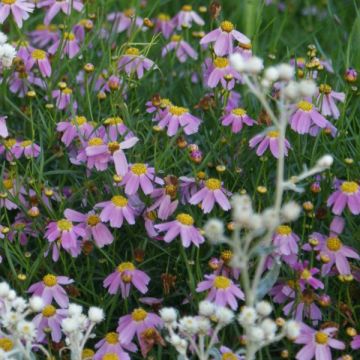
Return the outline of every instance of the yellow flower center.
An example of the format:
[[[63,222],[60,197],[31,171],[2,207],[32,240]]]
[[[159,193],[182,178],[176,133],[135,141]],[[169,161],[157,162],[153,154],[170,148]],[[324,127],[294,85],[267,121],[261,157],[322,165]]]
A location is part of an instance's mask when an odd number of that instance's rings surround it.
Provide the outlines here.
[[[174,42],[178,42],[182,40],[182,37],[179,35],[172,35],[171,37],[171,41]]]
[[[140,53],[139,49],[132,47],[128,48],[126,51],[126,55],[129,55],[138,56]]]
[[[156,334],[156,332],[154,328],[147,328],[142,334],[145,338],[150,339]]]
[[[95,353],[92,349],[86,348],[82,351],[82,359],[88,359],[92,358]]]
[[[225,360],[237,360],[237,358],[235,354],[231,352],[226,352],[222,354],[222,358],[220,359]]]
[[[311,289],[305,289],[303,293],[301,295],[302,302],[304,302],[304,304],[309,305],[313,303],[316,297],[314,293]]]
[[[0,339],[0,349],[1,349],[6,352],[11,351],[13,349],[14,345],[13,341],[10,339],[5,337]],[[4,0],[3,2],[5,2]]]
[[[164,109],[172,105],[171,101],[167,98],[163,98],[165,99],[161,99],[160,104],[160,108]]]
[[[133,263],[129,262],[124,262],[119,265],[118,264],[117,270],[118,272],[122,272],[128,270],[135,270],[136,268]]]
[[[42,313],[43,316],[46,317],[52,317],[56,312],[56,308],[54,306],[50,305],[46,305],[43,310]]]
[[[218,190],[221,188],[221,181],[217,179],[213,178],[211,178],[205,181],[205,186],[209,189],[213,191]]]
[[[109,117],[111,118],[107,118],[104,122],[105,125],[113,125],[122,124],[123,122],[122,118],[118,117]]]
[[[103,355],[101,359],[104,360],[120,360],[119,356],[115,353],[107,353]]]
[[[75,116],[75,117],[71,122],[73,125],[80,126],[86,123],[87,121],[86,117],[82,116]]]
[[[182,224],[185,225],[190,226],[194,224],[194,220],[193,217],[185,213],[180,213],[182,214],[177,215],[176,220]]]
[[[145,310],[141,308],[138,308],[134,310],[131,315],[133,320],[137,322],[138,322],[142,321],[146,319],[148,314]]]
[[[36,49],[32,51],[31,55],[33,59],[38,60],[42,60],[46,59],[46,52],[42,50],[38,49]]]
[[[105,339],[107,343],[114,345],[118,343],[119,336],[118,333],[114,332],[110,332],[106,334]]]
[[[331,93],[332,89],[330,85],[326,84],[322,84],[319,86],[319,90],[322,94],[323,93],[327,95]]]
[[[289,235],[293,232],[292,231],[291,227],[284,225],[282,225],[277,227],[276,233],[280,235]]]
[[[342,247],[342,243],[340,239],[337,237],[329,237],[327,240],[326,244],[328,249],[331,251],[337,251]]]
[[[272,131],[268,131],[267,136],[267,137],[272,138],[278,138],[279,136],[279,131],[273,130]]]
[[[23,141],[20,143],[21,147],[25,147],[24,148],[29,146],[33,144],[34,143],[30,140],[27,140]]]
[[[13,181],[10,179],[7,179],[3,180],[3,185],[6,190],[11,190],[13,187]]]
[[[147,166],[145,164],[141,163],[137,163],[133,165],[132,164],[131,170],[134,174],[139,176],[145,174],[147,170]]]
[[[87,224],[91,226],[96,226],[99,222],[100,224],[100,219],[98,215],[96,215],[92,214],[87,217]]]
[[[192,6],[190,5],[185,5],[182,7],[182,11],[188,12],[192,11]]]
[[[169,110],[171,114],[176,116],[180,116],[188,112],[188,109],[183,107],[173,106],[171,106]]]
[[[43,283],[48,287],[52,287],[56,285],[57,283],[57,278],[56,276],[51,274],[48,274],[43,277]]]
[[[177,188],[175,185],[169,184],[170,185],[166,185],[165,190],[165,192],[168,196],[169,194],[171,198],[174,198],[176,196]]]
[[[128,205],[128,201],[124,196],[118,195],[114,195],[111,200],[114,205],[118,207],[126,207],[127,203]]]
[[[348,194],[352,194],[358,192],[359,186],[356,182],[350,181],[352,182],[349,182],[345,181],[347,182],[343,182],[341,186],[341,191]]]
[[[15,0],[2,0],[2,3],[7,5],[11,5],[15,3],[17,1]]]
[[[16,140],[17,139],[11,138],[6,140],[5,139],[4,144],[6,148],[10,148],[16,144]]]
[[[231,284],[231,280],[224,276],[216,276],[214,280],[214,284],[215,288],[220,289],[227,289]]]
[[[164,13],[160,13],[158,16],[158,19],[161,21],[166,21],[170,20],[170,16],[169,15]]]
[[[114,141],[113,142],[109,142],[108,145],[108,150],[112,153],[113,153],[118,150],[120,149],[120,144],[118,142]]]
[[[98,137],[93,137],[95,138],[91,138],[88,143],[89,146],[99,146],[103,144],[103,140],[102,139]]]
[[[123,12],[126,17],[132,17],[136,14],[135,13],[134,9],[130,9],[132,8],[124,10],[124,12]]]
[[[222,30],[229,33],[234,29],[234,25],[229,21],[225,21],[221,22],[220,26]]]
[[[229,60],[226,58],[219,57],[215,58],[214,62],[214,66],[217,68],[224,68],[228,66],[229,64]]]
[[[316,332],[315,337],[316,344],[317,343],[323,345],[327,344],[328,340],[328,335],[326,333],[319,331],[320,332]]]
[[[236,108],[232,110],[232,114],[236,115],[237,116],[242,116],[246,115],[246,110],[242,108]]]
[[[300,101],[297,105],[298,109],[303,110],[301,111],[309,112],[313,109],[313,105],[310,102],[302,100],[303,101]]]
[[[63,37],[64,40],[71,41],[75,40],[75,35],[71,32],[64,32]]]
[[[233,254],[231,250],[225,250],[221,252],[221,259],[225,262],[227,263],[232,259],[233,255]]]
[[[65,219],[60,219],[62,220],[57,221],[57,226],[59,230],[63,231],[67,231],[71,230],[73,226],[71,222],[70,221]]]
[[[312,276],[311,272],[307,269],[304,269],[302,272],[300,277],[302,278],[300,279],[307,280],[312,277]]]
[[[67,95],[71,95],[73,91],[71,91],[73,90],[67,87],[63,89],[62,92],[63,94]]]

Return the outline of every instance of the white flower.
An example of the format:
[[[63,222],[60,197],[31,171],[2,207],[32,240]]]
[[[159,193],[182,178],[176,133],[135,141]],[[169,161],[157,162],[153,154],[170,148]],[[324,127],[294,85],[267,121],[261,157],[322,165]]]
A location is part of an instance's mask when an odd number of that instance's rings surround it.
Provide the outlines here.
[[[181,339],[182,341],[181,337],[176,334],[172,334],[169,340],[171,344],[173,344],[175,347],[180,345],[181,343]]]
[[[250,220],[253,215],[252,203],[250,197],[247,195],[235,195],[231,198],[232,210],[233,220],[240,224],[244,226],[248,226],[251,221],[252,220]]]
[[[70,304],[69,305],[68,312],[69,316],[79,316],[81,315],[83,310],[82,306],[81,306],[77,304],[72,303]]]
[[[77,320],[73,318],[64,318],[61,323],[62,329],[63,329],[65,333],[71,333],[77,331],[79,328]]]
[[[3,298],[7,297],[9,293],[10,289],[10,288],[9,284],[5,282],[1,282],[0,285],[0,297]]]
[[[298,322],[294,320],[290,320],[286,322],[285,327],[285,332],[287,337],[292,340],[297,338],[300,334],[300,326]]]
[[[255,322],[257,318],[257,314],[255,309],[253,307],[245,306],[244,306],[241,311],[238,317],[238,319],[239,323],[243,326],[253,325]]]
[[[14,57],[15,59],[16,54],[16,50],[12,45],[5,43],[7,44],[0,45],[0,58],[4,67],[10,67],[12,64]]]
[[[239,72],[243,72],[245,69],[245,62],[242,56],[238,53],[235,53],[230,55],[230,63],[233,68],[237,71]]]
[[[104,310],[98,307],[90,307],[88,313],[89,320],[95,323],[99,323],[103,321],[105,317]]]
[[[226,325],[232,322],[234,318],[234,312],[229,309],[225,307],[217,307],[216,310],[215,315],[217,319],[218,323],[225,325]]]
[[[299,87],[297,83],[293,81],[290,81],[286,86],[284,90],[284,94],[287,98],[291,100],[295,100],[299,95]]]
[[[249,331],[248,330],[250,340],[254,341],[255,342],[261,342],[264,340],[265,336],[265,334],[262,328],[258,327],[251,327]]]
[[[291,65],[284,63],[277,65],[277,68],[280,80],[290,81],[294,76],[294,69]]]
[[[279,222],[277,214],[274,208],[268,208],[264,210],[262,214],[263,223],[266,228],[271,228],[271,229],[275,228],[278,224]]]
[[[273,339],[277,330],[277,326],[275,322],[269,318],[267,318],[263,320],[260,325],[261,329],[263,330],[265,334],[268,339]]]
[[[188,316],[181,318],[179,322],[179,328],[181,331],[190,335],[194,335],[198,333],[199,329],[199,323],[197,318],[191,316]]]
[[[199,319],[198,317],[198,321],[199,333],[200,333],[204,335],[208,334],[211,328],[211,324],[208,318],[204,317],[200,317]]]
[[[177,314],[175,309],[170,307],[165,307],[160,310],[160,316],[163,321],[168,324],[172,324],[172,323],[176,322],[177,318]]]
[[[11,290],[8,293],[7,298],[9,301],[13,301],[15,300],[17,296],[15,291],[13,289],[9,289]]]
[[[21,297],[18,297],[14,299],[11,304],[14,309],[20,312],[23,312],[27,306],[27,303],[25,299]]]
[[[297,220],[300,215],[301,211],[301,208],[296,202],[292,201],[287,202],[289,203],[284,204],[281,210],[281,214],[283,218],[286,222],[289,222]]]
[[[260,301],[260,302],[256,304],[256,310],[259,315],[264,317],[270,315],[271,311],[272,313],[272,308],[271,304],[267,301]]]
[[[215,305],[211,302],[207,300],[204,300],[199,303],[199,314],[206,317],[210,317],[214,314],[215,310]]]
[[[298,87],[300,94],[305,97],[311,97],[315,94],[316,90],[316,83],[312,80],[301,80]]]
[[[279,76],[279,72],[277,68],[273,66],[266,68],[264,75],[265,79],[270,82],[274,82],[278,80]]]
[[[224,227],[223,222],[217,219],[209,219],[206,223],[204,227],[205,236],[213,243],[217,243],[222,242],[224,235]]]
[[[263,69],[264,68],[263,61],[261,58],[253,56],[254,57],[252,57],[246,61],[245,66],[245,71],[252,74],[259,74]]]
[[[24,320],[21,320],[17,325],[16,331],[20,334],[20,336],[26,340],[33,340],[36,336],[36,330],[35,326],[32,322]]]
[[[2,32],[0,30],[0,45],[2,45],[6,43],[8,38],[7,35],[6,35]]]
[[[30,298],[29,303],[31,309],[35,312],[40,312],[44,307],[44,302],[41,297],[37,296],[34,296]]]
[[[316,164],[316,166],[322,169],[327,169],[331,167],[333,163],[333,158],[330,154],[326,154],[319,159],[318,160]]]

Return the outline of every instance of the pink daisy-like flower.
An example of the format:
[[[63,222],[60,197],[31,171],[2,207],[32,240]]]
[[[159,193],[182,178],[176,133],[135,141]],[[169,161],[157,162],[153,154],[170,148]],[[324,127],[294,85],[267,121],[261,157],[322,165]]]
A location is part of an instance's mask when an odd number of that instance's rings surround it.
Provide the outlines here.
[[[162,57],[164,57],[170,52],[174,50],[176,55],[176,56],[181,63],[184,63],[188,58],[189,57],[195,60],[199,57],[196,51],[185,41],[184,41],[180,35],[173,35],[170,40],[170,41],[162,50]]]
[[[228,113],[224,115],[221,119],[221,121],[222,125],[227,126],[231,125],[231,129],[233,133],[237,133],[241,131],[245,123],[248,126],[252,126],[257,122],[251,118],[250,117],[247,113],[245,109],[241,108],[234,108]]]
[[[208,66],[206,72],[208,75],[205,80],[208,87],[215,88],[220,82],[224,89],[232,90],[235,84],[235,80],[240,80],[241,78],[240,74],[234,69],[230,65],[228,58],[222,57],[216,57],[211,63],[207,62]]]
[[[321,113],[325,116],[331,116],[335,119],[338,119],[340,116],[340,112],[336,105],[336,101],[345,102],[345,93],[341,92],[337,92],[333,91],[331,87],[327,84],[321,84],[319,87],[319,94],[317,100],[321,105],[320,106]]]
[[[62,336],[61,325],[62,320],[66,317],[67,310],[61,309],[56,309],[53,305],[49,304],[43,308],[42,312],[34,317],[33,322],[36,327],[37,331],[37,341],[42,342],[47,339],[49,332],[51,336],[52,341],[56,342],[56,343],[60,342]]]
[[[52,96],[55,100],[56,107],[60,110],[64,110],[65,109],[70,105],[72,101],[73,93],[72,89],[68,87],[63,87],[65,88],[54,90],[52,92]],[[74,108],[78,107],[77,106],[76,102],[73,102],[73,103]]]
[[[4,138],[7,138],[9,135],[6,123],[7,116],[0,116],[0,136]]]
[[[196,292],[202,292],[211,289],[207,295],[206,299],[213,302],[217,305],[222,306],[229,306],[235,311],[238,307],[238,300],[236,299],[244,300],[244,294],[238,285],[234,284],[232,280],[224,276],[217,276],[212,274],[210,275],[205,275],[205,280],[201,282],[197,285]]]
[[[127,9],[122,12],[115,12],[108,14],[107,19],[108,20],[114,24],[113,27],[114,25],[113,31],[120,33],[126,30],[130,31],[132,26],[133,25],[134,25],[138,28],[142,27],[143,23],[143,19],[142,18],[137,16],[134,9],[130,8],[128,9]]]
[[[71,14],[72,7],[75,11],[81,12],[83,8],[83,5],[81,1],[77,0],[42,0],[36,5],[40,8],[43,7],[47,7],[46,14],[44,20],[44,25],[49,25],[53,18],[61,11],[68,16]]]
[[[316,268],[309,268],[309,262],[307,261],[302,262],[304,263],[300,262],[293,265],[294,269],[298,272],[299,278],[299,282],[300,286],[305,287],[306,283],[315,289],[321,289],[325,288],[323,282],[315,278],[314,275],[319,274],[320,270]]]
[[[224,56],[233,53],[233,41],[235,40],[243,44],[250,44],[250,39],[245,36],[245,35],[234,29],[234,25],[229,21],[222,21],[219,28],[212,31],[206,35],[200,40],[200,44],[202,45],[214,42],[214,51],[217,56]]]
[[[34,142],[30,140],[27,140],[17,143],[13,151],[14,156],[18,159],[24,154],[24,155],[27,159],[31,158],[35,158],[39,156],[41,150],[40,146],[34,143]]]
[[[177,191],[177,185],[172,184],[170,179],[168,184],[164,188],[156,189],[151,193],[151,198],[156,200],[153,205],[151,205],[148,209],[149,212],[153,211],[157,209],[157,217],[162,220],[165,220],[174,213],[178,205],[178,200],[176,199]]]
[[[126,197],[119,195],[114,195],[110,201],[102,202],[95,205],[95,208],[103,208],[100,214],[100,219],[104,222],[110,222],[110,226],[114,228],[119,228],[123,225],[124,217],[127,222],[131,225],[135,224],[135,209],[128,203],[128,199]]]
[[[314,358],[317,360],[332,360],[331,349],[332,348],[341,350],[345,349],[345,344],[338,340],[333,338],[333,335],[339,330],[333,327],[329,327],[322,329],[318,331],[310,327],[305,324],[301,324],[301,331],[300,335],[296,338],[295,343],[298,344],[304,344],[304,346],[296,355],[296,360],[310,360]]]
[[[41,48],[45,48],[48,45],[54,42],[58,39],[59,35],[59,30],[57,26],[56,25],[52,25],[46,26],[43,24],[38,24],[33,31],[29,32],[29,36],[31,40],[31,43]]]
[[[29,71],[36,63],[41,73],[44,77],[50,77],[51,75],[51,65],[47,54],[44,50],[38,49],[33,49],[31,52],[30,56],[26,59],[25,64],[26,67]]]
[[[201,122],[201,120],[194,116],[190,114],[187,108],[171,105],[164,116],[158,124],[162,128],[167,127],[167,135],[171,137],[175,135],[181,126],[185,134],[189,135],[193,134],[197,132]]]
[[[89,136],[93,130],[93,126],[89,124],[84,116],[76,116],[70,121],[62,121],[57,124],[57,131],[62,133],[61,141],[68,147],[72,142],[75,138],[80,137],[80,139],[84,138]]]
[[[99,248],[102,248],[103,246],[111,244],[113,242],[114,238],[107,226],[102,223],[100,217],[92,211],[86,215],[74,210],[70,209],[66,209],[64,212],[65,218],[73,222],[79,222],[86,232],[86,237],[88,240],[91,236]]]
[[[220,348],[221,358],[223,360],[245,360],[244,356],[240,355],[238,355],[229,348],[225,346],[221,346]]]
[[[7,178],[2,180],[2,186],[4,191],[0,191],[0,209],[4,207],[9,210],[17,209],[18,205],[14,202],[17,198],[20,202],[20,203],[25,204],[25,200],[22,194],[23,193],[23,189],[19,186],[18,182],[10,178]]]
[[[125,350],[134,352],[138,349],[135,344],[131,342],[124,342],[123,337],[116,332],[110,332],[105,335],[105,337],[94,345],[97,350],[93,358],[95,360],[104,360],[104,355],[109,354],[115,354],[122,360],[130,360],[131,358]]]
[[[68,285],[74,282],[73,280],[65,276],[56,276],[52,274],[48,274],[43,277],[42,281],[36,283],[30,286],[28,292],[35,296],[40,296],[43,300],[45,304],[51,304],[53,298],[57,304],[62,308],[66,308],[69,303],[69,299],[64,288],[60,285]]]
[[[148,290],[147,286],[150,281],[150,277],[146,273],[142,271],[137,269],[132,262],[123,262],[117,266],[114,272],[107,276],[102,285],[109,290],[107,291],[111,294],[116,294],[120,287],[122,298],[128,298],[130,291],[132,285],[144,295]]]
[[[77,55],[79,53],[80,49],[80,45],[78,40],[73,32],[64,32],[62,38],[63,39],[57,39],[54,43],[54,44],[49,47],[48,52],[53,55],[56,53],[60,45],[62,45],[62,49],[61,54],[62,58],[65,53],[70,59],[71,59]]]
[[[250,43],[245,44],[241,43],[239,43],[238,46],[235,47],[234,52],[234,53],[238,53],[246,60],[247,60],[252,57],[252,44]]]
[[[277,252],[281,255],[287,256],[298,253],[298,247],[297,243],[299,242],[300,238],[292,231],[291,227],[285,225],[281,225],[277,227],[277,228],[273,237],[273,243],[276,247]]]
[[[162,328],[163,322],[159,316],[154,313],[147,312],[142,308],[136,308],[131,314],[120,317],[117,330],[121,335],[124,343],[128,343],[134,338],[135,334],[140,342],[141,340],[141,335],[146,329],[154,327]]]
[[[256,154],[261,157],[269,147],[270,151],[275,158],[279,158],[279,132],[275,130],[271,130],[266,133],[262,133],[255,136],[249,141],[249,147],[254,148],[257,146]],[[288,149],[291,149],[291,146],[287,139],[285,139],[284,156],[288,156]]]
[[[205,241],[199,230],[194,225],[194,218],[188,214],[184,213],[180,213],[180,214],[176,216],[176,220],[168,222],[161,224],[155,225],[155,229],[161,232],[166,232],[163,240],[168,243],[174,240],[179,234],[181,239],[182,244],[185,248],[189,247],[192,243],[197,247]]]
[[[204,20],[194,11],[193,10],[191,5],[183,5],[179,13],[173,18],[173,22],[179,31],[180,29],[181,31],[182,27],[190,28],[191,27],[193,22],[201,26],[205,24]]]
[[[154,28],[154,32],[157,33],[162,33],[165,38],[169,38],[171,34],[174,30],[175,26],[169,15],[164,13],[160,13],[154,21],[155,25]]]
[[[11,12],[16,23],[19,28],[21,28],[23,24],[23,20],[27,20],[29,17],[29,13],[33,12],[35,7],[34,3],[30,2],[26,0],[2,0],[0,4],[0,22],[2,25]]]
[[[149,70],[152,68],[158,68],[153,61],[141,55],[139,49],[135,48],[136,47],[131,47],[126,50],[125,54],[121,56],[118,62],[118,70],[124,70],[127,74],[129,76],[135,72],[140,80],[144,74],[144,70]]]
[[[360,188],[359,184],[353,181],[344,181],[333,194],[331,194],[327,201],[327,206],[332,208],[332,212],[337,215],[341,215],[345,208],[347,206],[352,214],[357,215],[360,213]]]
[[[229,201],[225,194],[226,190],[222,186],[222,184],[220,180],[214,178],[210,178],[204,182],[204,186],[190,198],[189,203],[195,205],[199,204],[201,201],[201,208],[205,214],[211,212],[216,202],[224,211],[230,210],[231,206]]]
[[[358,335],[354,337],[351,343],[351,348],[355,350],[360,349],[360,335]]]

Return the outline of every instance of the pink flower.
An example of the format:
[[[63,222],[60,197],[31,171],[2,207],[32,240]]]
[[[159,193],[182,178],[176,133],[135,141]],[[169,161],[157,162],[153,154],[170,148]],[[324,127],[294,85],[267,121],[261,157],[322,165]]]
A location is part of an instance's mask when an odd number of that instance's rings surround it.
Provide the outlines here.
[[[104,208],[101,212],[100,217],[103,222],[110,222],[110,226],[114,228],[119,228],[123,225],[124,217],[128,223],[132,225],[135,224],[135,216],[134,212],[135,212],[134,208],[128,203],[128,199],[123,196],[119,195],[114,195],[110,201],[102,202],[95,205],[96,208]]]
[[[297,243],[298,243],[300,239],[292,230],[288,225],[282,225],[277,227],[275,234],[273,236],[273,243],[276,248],[277,252],[281,255],[287,256],[298,253],[298,247]]]
[[[67,285],[73,283],[73,280],[65,276],[56,276],[52,274],[48,274],[43,277],[42,281],[41,281],[30,286],[28,292],[35,296],[41,296],[45,304],[51,304],[52,300],[54,299],[60,307],[65,308],[69,305],[69,299],[64,288],[60,285]]]
[[[249,126],[253,126],[256,122],[251,118],[247,114],[246,110],[242,108],[234,108],[227,114],[222,117],[221,120],[222,125],[227,126],[231,125],[231,129],[233,133],[237,133],[241,131],[243,127],[244,123],[245,124]]]
[[[340,113],[336,105],[336,101],[345,102],[345,94],[342,92],[337,92],[333,91],[331,87],[327,84],[321,84],[319,88],[319,92],[317,100],[321,105],[320,106],[321,113],[325,116],[331,116],[335,119],[339,119]]]
[[[205,24],[204,20],[194,11],[192,10],[192,6],[190,5],[184,5],[179,13],[173,18],[173,22],[179,31],[180,29],[181,31],[182,27],[190,28],[192,26],[192,22],[194,22],[199,25],[202,26]]]
[[[169,15],[162,13],[160,13],[155,20],[154,32],[157,33],[162,33],[165,38],[169,38],[171,34],[174,30],[175,26]]]
[[[23,20],[27,20],[29,17],[29,13],[33,12],[35,7],[34,3],[30,2],[26,0],[3,0],[0,4],[0,22],[2,25],[11,12],[16,23],[19,28],[21,28],[23,24]]]
[[[136,269],[133,263],[129,262],[123,262],[117,266],[114,272],[107,276],[103,283],[103,287],[108,288],[108,292],[111,294],[116,294],[120,287],[121,291],[122,298],[126,298],[129,297],[130,290],[132,285],[144,295],[148,290],[147,286],[150,281],[150,277],[144,272],[140,270]]]
[[[0,116],[0,136],[4,138],[7,138],[9,135],[6,123],[7,116]]]
[[[323,282],[315,278],[314,275],[319,274],[320,270],[316,268],[309,268],[309,262],[307,261],[302,262],[304,263],[299,262],[299,263],[293,265],[294,269],[298,272],[299,276],[299,284],[304,287],[308,284],[309,285],[315,289],[321,289],[325,288]]]
[[[61,48],[62,53],[61,56],[62,58],[65,53],[71,59],[77,55],[80,50],[80,46],[78,40],[73,32],[65,32],[63,33],[63,37],[61,40],[60,38],[55,41],[54,44],[49,47],[48,52],[53,55],[56,53],[60,45],[62,45],[62,50]]]
[[[59,37],[59,29],[54,25],[46,26],[42,24],[40,24],[35,27],[35,30],[31,31],[29,34],[32,43],[36,46],[43,48],[50,44],[51,43],[55,42]]]
[[[204,182],[202,189],[195,193],[189,200],[190,204],[196,205],[201,202],[201,208],[205,214],[211,212],[216,202],[224,211],[230,210],[231,206],[229,201],[225,195],[226,190],[222,186],[222,184],[220,180],[214,178],[210,178]]]
[[[118,69],[126,72],[128,76],[136,72],[138,78],[141,79],[144,74],[144,70],[149,70],[152,68],[156,69],[157,67],[153,61],[141,55],[139,49],[132,47],[126,50],[125,55],[121,56],[118,62]]]
[[[241,43],[245,44],[249,44],[250,40],[245,35],[234,29],[234,25],[228,21],[223,21],[218,29],[212,31],[206,35],[201,39],[200,44],[202,45],[214,42],[214,51],[217,56],[222,56],[227,55],[233,53],[233,41],[235,40]]]
[[[149,212],[153,211],[157,209],[157,217],[162,220],[165,220],[174,213],[178,205],[178,200],[176,200],[176,195],[177,189],[176,185],[168,184],[165,188],[155,189],[151,194],[151,198],[156,199],[153,205],[151,205],[148,209]]]
[[[57,123],[57,131],[62,133],[61,141],[68,147],[72,142],[75,138],[79,137],[82,139],[89,136],[93,130],[93,126],[89,124],[84,116],[76,116],[70,121],[65,121]]]
[[[33,322],[36,327],[37,331],[37,341],[42,342],[47,339],[49,333],[50,331],[52,341],[56,342],[56,343],[60,342],[62,336],[61,325],[62,320],[66,317],[67,310],[61,309],[56,309],[53,305],[49,304],[43,308],[42,312],[34,317]]]
[[[6,178],[2,180],[2,186],[4,190],[5,191],[0,191],[0,209],[4,207],[9,210],[18,209],[18,205],[13,201],[19,200],[23,205],[25,202],[25,200],[22,194],[23,190],[20,186],[18,182],[10,178]]]
[[[65,218],[73,222],[78,222],[83,228],[86,232],[86,237],[87,239],[92,236],[97,246],[100,248],[113,242],[114,238],[109,229],[101,221],[99,216],[93,212],[86,214],[86,215],[74,210],[70,209],[66,209],[64,212]]]
[[[26,59],[25,64],[26,67],[29,71],[36,63],[41,73],[44,77],[50,77],[51,75],[51,65],[46,52],[42,50],[38,49],[33,49],[31,52],[30,56]]]
[[[26,140],[20,142],[15,145],[13,152],[14,156],[18,159],[24,154],[24,155],[27,159],[31,158],[35,158],[39,156],[41,150],[40,146],[34,143],[30,140]]]
[[[43,7],[47,7],[46,15],[44,19],[44,23],[45,25],[49,25],[53,18],[61,11],[68,16],[72,13],[71,12],[72,8],[80,13],[83,8],[83,5],[81,1],[77,0],[42,0],[36,5],[40,8]]]
[[[176,56],[181,63],[185,62],[187,59],[189,57],[195,60],[196,60],[198,56],[196,51],[185,41],[184,41],[180,35],[173,35],[171,38],[170,42],[162,49],[162,57],[164,57],[171,51],[175,50],[175,52]]]
[[[314,358],[314,356],[316,360],[332,360],[331,349],[332,348],[341,350],[345,349],[345,344],[338,340],[333,338],[333,336],[339,329],[332,327],[325,328],[318,331],[302,323],[301,329],[301,333],[294,342],[297,344],[302,344],[306,345],[296,354],[296,360],[310,360]]]
[[[262,156],[269,147],[271,152],[275,158],[279,158],[279,132],[275,130],[271,130],[264,134],[262,133],[255,136],[249,141],[249,145],[252,149],[258,145],[256,152],[257,156]],[[284,155],[287,157],[288,151],[291,147],[288,141],[285,138]]]
[[[356,182],[352,181],[344,181],[333,194],[331,194],[327,201],[327,206],[332,208],[332,212],[337,215],[341,215],[345,207],[347,206],[352,214],[358,215],[360,212],[360,191],[359,186]]]
[[[108,332],[102,340],[95,344],[97,351],[93,358],[95,360],[100,360],[104,359],[104,354],[114,354],[118,355],[119,359],[124,360],[130,360],[131,358],[124,349],[128,351],[134,352],[138,349],[135,344],[131,342],[124,342],[123,337],[119,334],[115,332]]]
[[[56,102],[56,106],[59,110],[63,110],[65,109],[71,104],[72,100],[73,92],[71,88],[65,87],[66,88],[59,89],[52,91],[52,96],[55,100]],[[77,106],[76,102],[74,102],[72,107],[76,108]]]
[[[244,300],[244,294],[239,287],[239,286],[234,284],[232,280],[224,276],[217,276],[213,274],[211,275],[205,275],[206,280],[199,283],[196,289],[197,292],[202,292],[211,289],[206,298],[207,300],[212,301],[217,305],[222,306],[229,306],[235,311],[238,307],[238,300],[236,299]]]
[[[136,308],[131,314],[120,317],[117,330],[121,335],[124,343],[128,343],[134,338],[135,334],[140,342],[141,340],[141,335],[147,328],[154,327],[162,327],[163,323],[161,319],[158,315],[146,311],[142,308]]]
[[[175,106],[174,105],[169,107],[163,118],[159,121],[158,125],[162,128],[167,127],[167,135],[171,137],[175,135],[178,131],[180,126],[183,129],[184,133],[188,135],[193,134],[197,132],[201,122],[201,120],[194,116],[190,114],[187,108]]]
[[[120,33],[126,30],[130,31],[133,24],[138,28],[142,27],[143,23],[143,19],[142,18],[137,16],[134,9],[128,8],[130,9],[127,9],[122,12],[115,12],[111,13],[107,16],[107,20],[114,23],[113,27],[113,31]]]
[[[354,337],[351,343],[351,348],[355,350],[360,349],[360,335],[358,335]]]
[[[205,241],[205,240],[198,229],[194,226],[194,218],[188,214],[184,213],[180,213],[180,214],[176,216],[176,220],[168,222],[161,224],[155,225],[155,229],[159,230],[161,232],[167,232],[163,239],[164,241],[168,243],[174,240],[179,234],[181,239],[182,244],[185,248],[189,247],[192,242],[197,247]]]

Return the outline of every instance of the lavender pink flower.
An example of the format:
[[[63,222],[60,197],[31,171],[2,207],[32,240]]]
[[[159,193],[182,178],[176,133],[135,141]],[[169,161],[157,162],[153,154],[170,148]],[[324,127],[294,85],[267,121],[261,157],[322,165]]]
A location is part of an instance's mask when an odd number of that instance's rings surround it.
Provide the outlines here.
[[[226,114],[220,119],[223,126],[230,126],[231,124],[231,129],[233,133],[237,133],[241,131],[242,129],[244,124],[248,126],[252,126],[256,123],[247,113],[245,109],[241,108],[234,108]]]
[[[20,29],[23,24],[23,20],[27,20],[30,15],[28,14],[33,12],[35,7],[34,3],[30,2],[26,0],[3,0],[0,4],[0,23],[3,24],[11,12],[15,22]]]
[[[325,116],[331,116],[335,119],[338,119],[340,116],[340,112],[336,104],[336,101],[345,102],[345,93],[333,91],[331,87],[327,84],[321,84],[319,87],[319,93],[317,99],[318,103],[320,103],[320,107],[321,113]]]
[[[183,5],[179,13],[173,18],[173,22],[177,29],[180,30],[184,27],[189,28],[191,27],[193,22],[201,26],[205,24],[204,20],[194,11],[193,10],[191,5]]]
[[[162,50],[162,57],[164,57],[170,52],[174,50],[176,55],[176,56],[181,63],[185,62],[188,58],[189,57],[195,60],[199,57],[198,56],[197,52],[190,46],[190,44],[183,40],[181,36],[179,35],[173,35],[170,40],[170,41]]]
[[[335,192],[331,194],[327,201],[327,206],[331,208],[333,213],[337,215],[341,215],[346,206],[352,214],[357,215],[360,213],[360,188],[359,184],[353,181],[343,181],[342,183]]]

